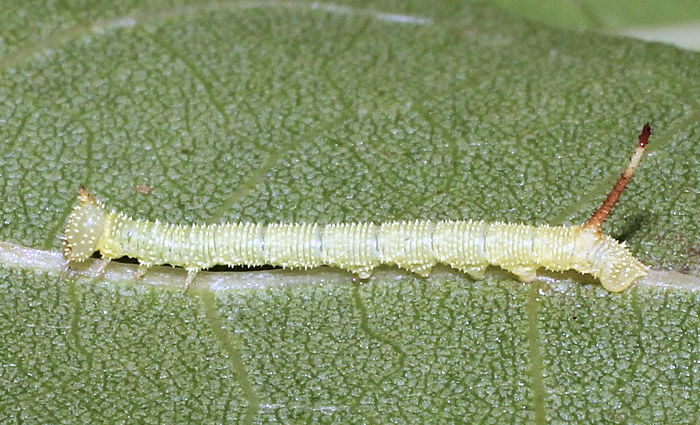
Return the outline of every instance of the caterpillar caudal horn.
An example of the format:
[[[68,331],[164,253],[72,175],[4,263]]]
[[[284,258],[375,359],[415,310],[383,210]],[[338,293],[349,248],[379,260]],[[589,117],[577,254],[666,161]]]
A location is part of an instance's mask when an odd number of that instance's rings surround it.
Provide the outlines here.
[[[640,135],[635,154],[603,204],[585,224],[574,226],[545,226],[477,221],[440,221],[420,220],[407,222],[318,224],[300,223],[283,224],[229,223],[206,225],[181,225],[133,219],[122,213],[109,210],[82,186],[79,192],[78,201],[68,218],[63,247],[64,256],[70,261],[83,261],[99,250],[103,258],[102,269],[113,259],[126,256],[138,259],[140,276],[152,265],[167,264],[182,267],[188,271],[185,287],[191,284],[199,270],[217,265],[248,266],[268,265],[306,269],[327,265],[349,270],[364,279],[380,264],[393,264],[426,277],[436,263],[443,263],[465,272],[477,280],[483,278],[486,266],[495,265],[514,273],[520,280],[528,282],[535,278],[537,269],[544,268],[554,271],[576,270],[581,273],[589,273],[600,280],[603,287],[614,292],[622,291],[647,274],[647,267],[634,257],[624,245],[601,232],[601,228],[639,165],[651,133],[651,128],[647,122]]]

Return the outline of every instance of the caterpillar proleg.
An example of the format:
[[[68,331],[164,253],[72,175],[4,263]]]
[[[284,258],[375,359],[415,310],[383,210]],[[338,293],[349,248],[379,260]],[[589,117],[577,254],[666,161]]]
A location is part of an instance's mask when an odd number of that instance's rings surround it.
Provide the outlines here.
[[[475,279],[482,279],[487,266],[496,265],[513,273],[521,280],[527,282],[534,280],[539,267],[554,271],[576,270],[581,273],[588,273],[599,279],[603,287],[612,292],[623,291],[647,273],[647,267],[634,257],[624,245],[601,232],[601,225],[606,220],[641,160],[652,130],[647,123],[641,132],[635,153],[624,172],[603,204],[585,224],[573,226],[541,226],[507,223],[489,223],[482,221],[439,221],[423,220],[379,223],[342,223],[322,225],[310,223],[269,224],[251,223],[228,223],[208,225],[181,225],[134,219],[120,212],[108,212],[102,203],[83,187],[79,190],[78,201],[68,218],[64,241],[64,256],[70,261],[84,261],[96,251],[101,253],[105,265],[112,259],[126,256],[138,259],[140,275],[153,265],[166,264],[183,267],[189,272],[185,285],[191,284],[199,270],[217,265],[244,266],[270,265],[288,268],[305,269],[327,265],[349,270],[364,279],[380,264],[392,264],[426,277],[436,263],[443,263],[465,272]]]

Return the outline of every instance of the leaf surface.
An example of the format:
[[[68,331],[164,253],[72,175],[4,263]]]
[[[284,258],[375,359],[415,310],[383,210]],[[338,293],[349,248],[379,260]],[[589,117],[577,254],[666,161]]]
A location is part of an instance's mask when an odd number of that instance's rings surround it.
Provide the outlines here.
[[[510,16],[482,4],[445,2],[433,9],[423,2],[351,2],[340,4],[293,2],[132,2],[86,8],[76,1],[40,11],[17,1],[0,20],[0,164],[3,201],[0,205],[0,338],[0,410],[9,422],[313,422],[334,423],[445,422],[504,423],[694,423],[700,420],[700,385],[699,146],[700,54],[632,40],[556,30]],[[391,267],[381,267],[370,281],[360,284],[349,274],[328,267],[306,272],[271,270],[240,272],[213,271],[190,293],[175,289],[183,279],[181,270],[155,269],[145,276],[167,284],[155,287],[131,281],[136,265],[115,263],[104,278],[90,278],[88,272],[60,273],[59,237],[81,183],[109,206],[138,217],[176,222],[277,221],[320,222],[471,218],[541,224],[576,224],[584,221],[603,199],[629,158],[641,125],[648,120],[656,128],[648,156],[604,230],[621,240],[654,271],[647,282],[621,294],[607,294],[596,281],[572,274],[547,274],[530,286],[493,267],[482,282],[441,266],[428,280]]]

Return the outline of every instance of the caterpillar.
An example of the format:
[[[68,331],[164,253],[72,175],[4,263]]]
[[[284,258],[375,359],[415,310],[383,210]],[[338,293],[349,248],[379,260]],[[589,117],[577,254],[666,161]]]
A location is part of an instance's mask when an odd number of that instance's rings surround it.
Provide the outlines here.
[[[68,261],[83,261],[99,250],[103,259],[101,270],[113,259],[125,256],[139,259],[139,277],[151,266],[165,264],[183,267],[188,273],[185,283],[185,289],[193,282],[198,271],[215,265],[276,266],[307,269],[327,265],[349,270],[362,279],[370,277],[373,269],[381,264],[393,264],[422,276],[428,276],[436,263],[447,264],[477,279],[484,278],[486,266],[495,265],[514,273],[521,281],[532,282],[539,267],[554,271],[574,270],[594,275],[608,291],[622,291],[647,274],[648,268],[633,256],[623,244],[602,233],[601,228],[633,175],[642,158],[652,131],[647,122],[640,133],[635,152],[626,168],[604,202],[585,224],[572,226],[547,226],[467,220],[459,221],[396,221],[377,224],[366,222],[326,224],[305,223],[269,224],[236,222],[208,225],[182,225],[133,219],[122,212],[110,211],[84,187],[80,188],[77,202],[69,215],[64,237],[63,254]]]

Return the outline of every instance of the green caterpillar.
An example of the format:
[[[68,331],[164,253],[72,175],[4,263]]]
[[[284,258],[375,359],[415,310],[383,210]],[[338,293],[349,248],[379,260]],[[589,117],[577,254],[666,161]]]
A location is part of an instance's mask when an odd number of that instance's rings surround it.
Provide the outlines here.
[[[138,259],[140,275],[153,265],[168,264],[185,268],[188,272],[186,286],[191,284],[198,271],[215,265],[244,266],[270,265],[288,268],[305,269],[327,265],[349,270],[364,279],[380,264],[393,264],[426,277],[436,263],[443,263],[465,272],[477,280],[483,278],[486,266],[495,265],[514,273],[520,280],[528,282],[534,279],[539,268],[555,271],[575,270],[581,273],[589,273],[600,280],[603,287],[613,292],[622,291],[647,274],[648,268],[638,260],[620,243],[601,232],[601,228],[639,164],[651,133],[651,127],[647,123],[640,134],[637,149],[626,169],[606,200],[587,223],[575,226],[543,226],[475,221],[441,221],[419,220],[410,222],[315,224],[301,223],[283,224],[231,223],[207,225],[181,225],[133,219],[120,212],[108,211],[93,195],[81,186],[76,205],[69,216],[64,239],[64,255],[70,261],[83,261],[99,250],[104,260],[103,267],[112,259],[126,256]]]

